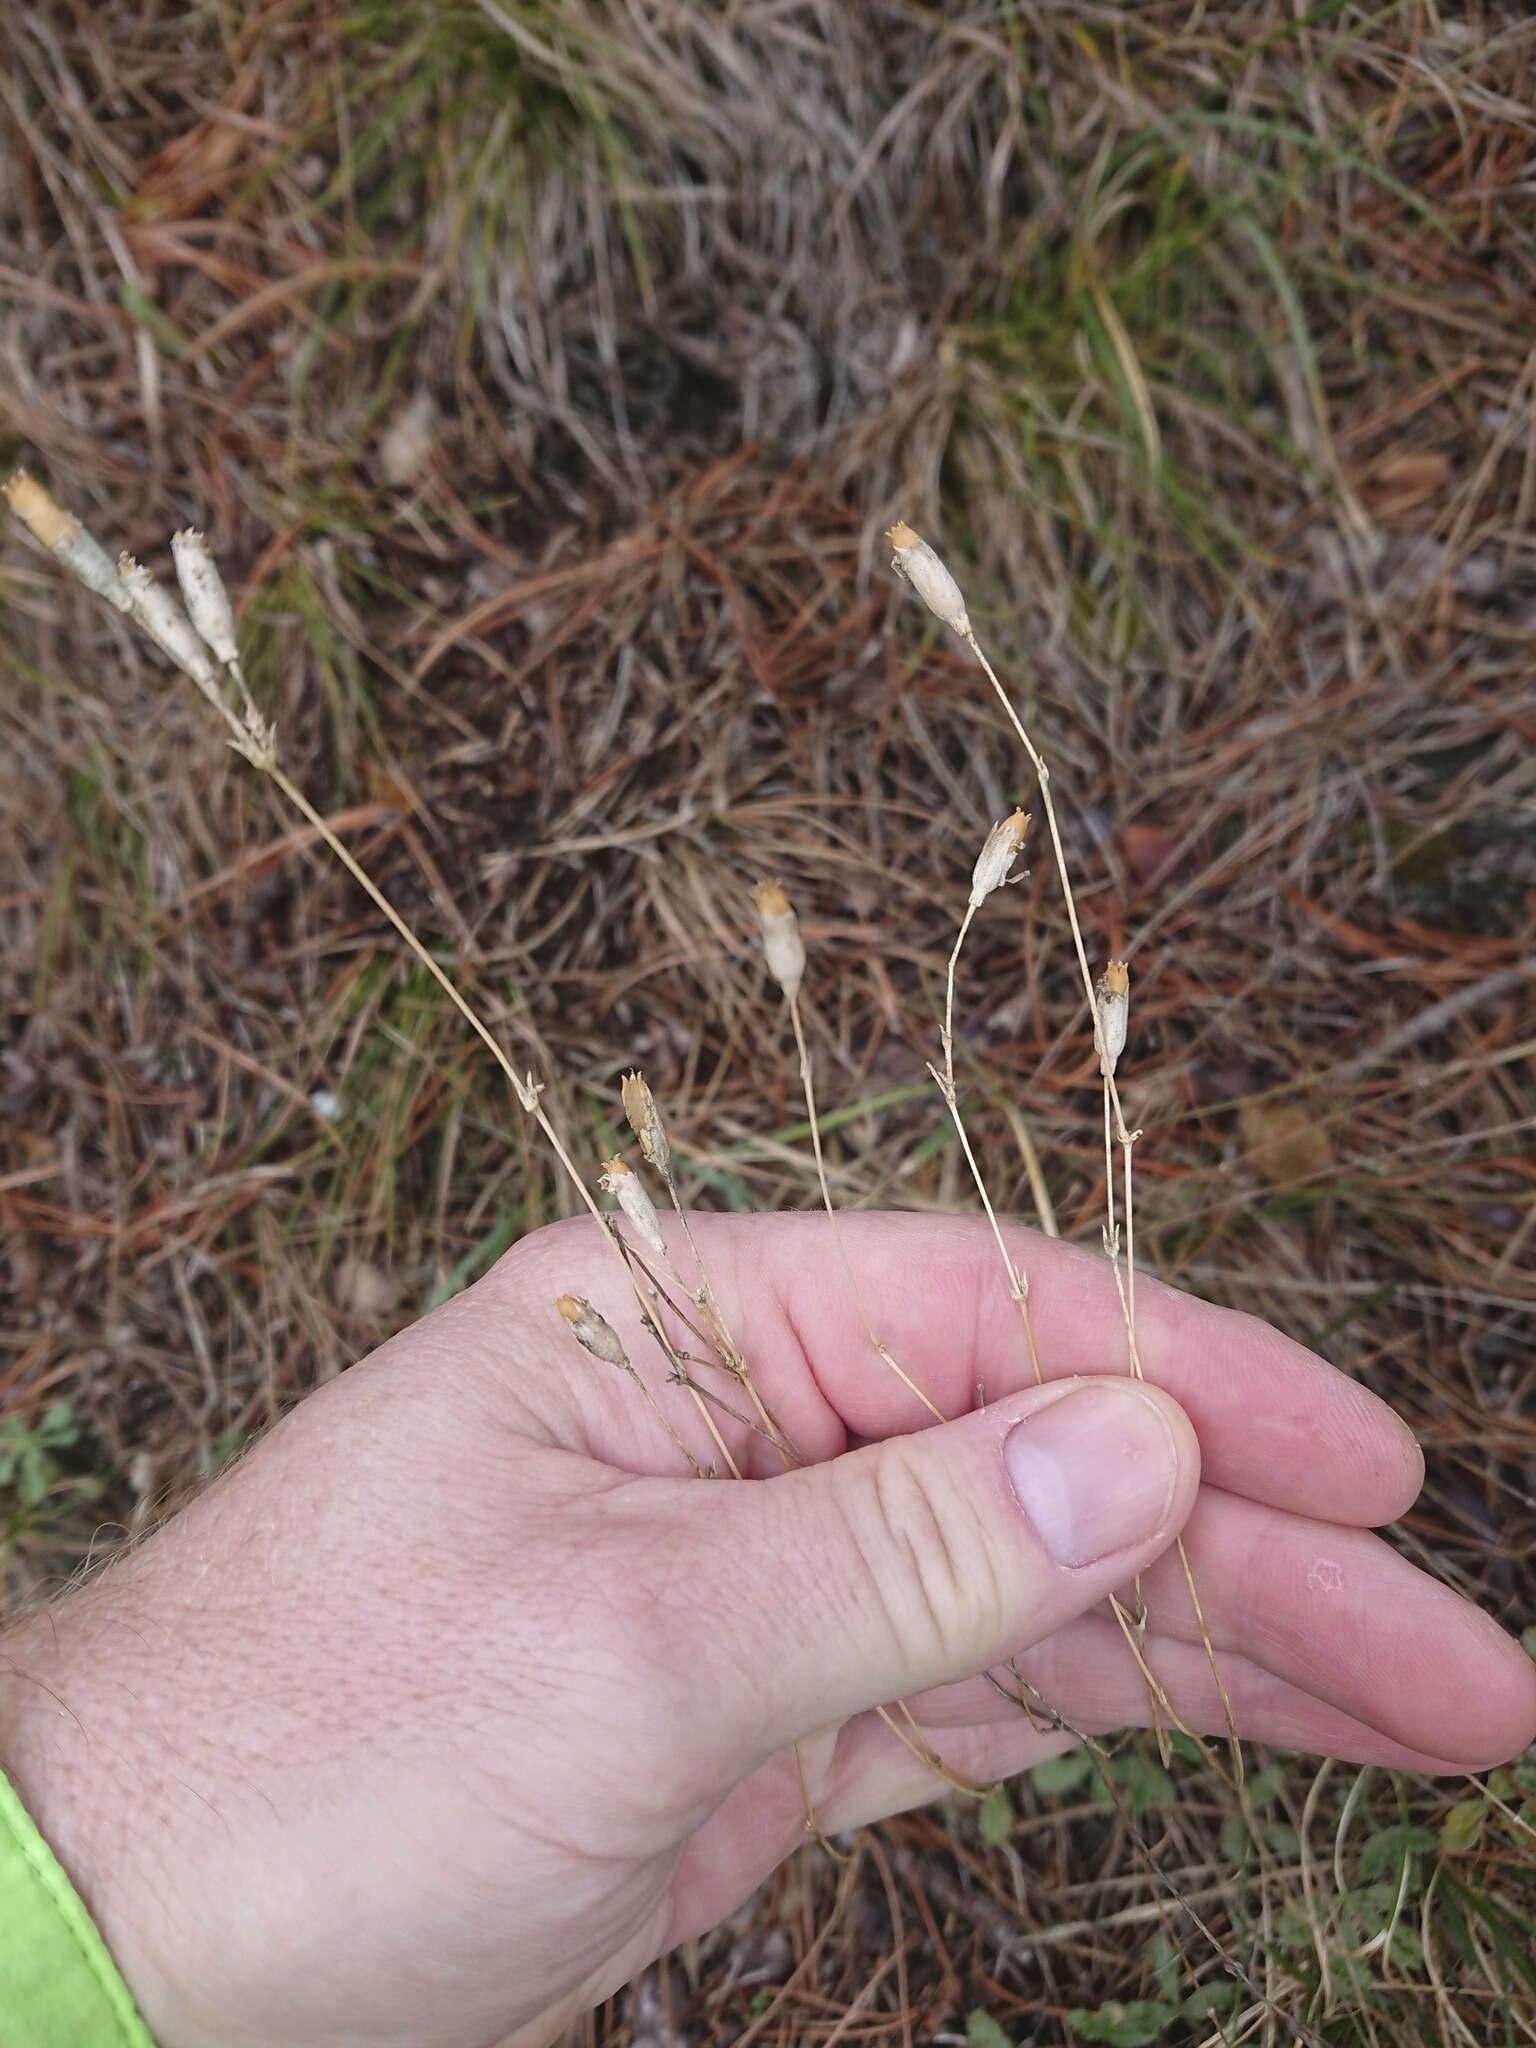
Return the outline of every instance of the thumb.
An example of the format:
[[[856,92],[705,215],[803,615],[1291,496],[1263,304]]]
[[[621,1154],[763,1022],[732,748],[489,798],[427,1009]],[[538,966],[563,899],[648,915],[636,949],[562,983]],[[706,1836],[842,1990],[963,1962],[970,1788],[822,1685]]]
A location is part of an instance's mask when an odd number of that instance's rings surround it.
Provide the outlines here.
[[[1015,1396],[984,1411],[753,1484],[688,1488],[689,1506],[714,1518],[711,1529],[689,1531],[689,1543],[708,1542],[710,1588],[697,1618],[714,1642],[714,1669],[726,1664],[725,1698],[713,1693],[717,1737],[729,1726],[738,1767],[851,1715],[1000,1663],[1067,1624],[1145,1567],[1175,1538],[1193,1506],[1199,1478],[1199,1447],[1191,1424],[1174,1400],[1143,1382],[1099,1377],[1056,1382]],[[722,1660],[717,1653],[722,1635],[742,1645],[742,1655]]]

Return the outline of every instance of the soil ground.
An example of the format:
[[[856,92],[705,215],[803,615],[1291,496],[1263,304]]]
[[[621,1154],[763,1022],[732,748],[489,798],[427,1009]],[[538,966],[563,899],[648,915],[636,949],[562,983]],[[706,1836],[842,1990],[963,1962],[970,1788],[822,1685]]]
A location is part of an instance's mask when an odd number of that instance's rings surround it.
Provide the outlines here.
[[[0,120],[0,462],[25,461],[101,538],[164,570],[173,527],[202,526],[238,594],[249,674],[299,781],[519,1050],[558,1079],[549,1099],[578,1158],[614,1149],[620,1072],[639,1061],[666,1108],[689,1200],[750,1209],[816,1201],[793,1060],[756,950],[752,884],[778,874],[801,909],[833,1182],[846,1205],[966,1207],[969,1182],[929,1082],[947,956],[981,836],[1030,786],[982,676],[892,582],[878,532],[905,515],[943,546],[1053,762],[1091,953],[1131,956],[1140,1253],[1166,1279],[1273,1319],[1394,1400],[1427,1446],[1430,1482],[1399,1540],[1516,1631],[1536,1629],[1536,1163],[1536,667],[1536,217],[1531,100],[1536,28],[1518,5],[816,4],[447,0],[40,5],[7,12]],[[0,1512],[6,1602],[30,1602],[184,1497],[283,1409],[571,1202],[456,1018],[364,899],[224,746],[197,700],[15,529],[0,544],[5,743],[0,759]],[[1231,1984],[1189,1916],[1174,1957],[1127,1826],[1079,1756],[977,1808],[952,1804],[870,1833],[847,1871],[808,1847],[735,1921],[588,2024],[597,2043],[1203,2040],[1190,1983]],[[1368,2043],[1530,2040],[1536,2001],[1535,1770],[1452,1786],[1255,1758],[1275,1834],[1261,1875],[1217,1778],[1127,1741],[1112,1768],[1154,1862],[1272,1999],[1243,2038]],[[1093,1064],[1055,879],[1044,857],[969,940],[956,1062],[970,1130],[999,1203],[1093,1242],[1104,1200]]]

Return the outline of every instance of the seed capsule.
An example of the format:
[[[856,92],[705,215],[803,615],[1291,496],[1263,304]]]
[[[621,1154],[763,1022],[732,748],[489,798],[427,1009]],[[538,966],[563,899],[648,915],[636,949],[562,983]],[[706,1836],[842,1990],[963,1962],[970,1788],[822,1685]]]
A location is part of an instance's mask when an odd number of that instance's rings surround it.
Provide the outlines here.
[[[125,554],[119,558],[118,575],[127,600],[126,607],[133,619],[177,667],[181,668],[213,701],[218,702],[218,679],[202,642],[174,597],[153,579],[149,571]]]
[[[1102,1074],[1112,1079],[1126,1042],[1128,1027],[1128,965],[1123,961],[1110,961],[1095,988],[1095,1006],[1096,1010],[1095,1043],[1099,1054]]]
[[[622,1210],[651,1249],[661,1257],[666,1257],[666,1247],[654,1204],[643,1183],[620,1156],[616,1156],[604,1162],[599,1184],[617,1199]]]
[[[969,638],[971,630],[964,598],[956,580],[929,544],[904,522],[898,522],[885,534],[893,549],[892,566],[910,585],[931,612],[962,638]]]
[[[221,577],[201,532],[183,529],[172,535],[171,545],[177,576],[187,613],[196,631],[222,664],[237,667],[239,660],[232,606]]]
[[[782,886],[775,881],[758,886],[755,899],[768,969],[791,1001],[797,996],[804,976],[806,957],[797,917]]]
[[[648,1085],[640,1073],[636,1071],[624,1076],[621,1086],[621,1098],[625,1116],[639,1143],[644,1159],[665,1177],[670,1171],[670,1145],[661,1116]]]
[[[583,1298],[563,1293],[555,1302],[558,1312],[571,1328],[577,1340],[588,1353],[616,1367],[629,1368],[630,1362],[616,1333],[603,1317]]]
[[[0,488],[14,513],[26,524],[37,540],[49,549],[85,586],[123,612],[130,610],[130,601],[106,551],[26,471],[18,469]]]
[[[979,908],[986,897],[1008,882],[1011,864],[1021,848],[1030,815],[1017,808],[1012,814],[991,827],[974,867],[969,901],[973,908]]]

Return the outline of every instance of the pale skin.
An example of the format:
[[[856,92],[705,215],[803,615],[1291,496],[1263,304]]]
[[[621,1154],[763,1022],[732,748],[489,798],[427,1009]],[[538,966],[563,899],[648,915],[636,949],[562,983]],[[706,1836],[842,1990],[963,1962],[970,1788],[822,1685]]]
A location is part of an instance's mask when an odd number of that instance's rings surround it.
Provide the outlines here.
[[[562,1291],[587,1295],[612,1320],[699,1461],[713,1450],[693,1405],[664,1384],[615,1264],[590,1221],[553,1226],[520,1244],[485,1280],[307,1400],[205,1495],[98,1580],[0,1639],[0,1759],[93,1911],[162,2048],[272,2044],[539,2045],[669,1947],[718,1923],[805,1837],[797,1741],[822,1829],[835,1833],[930,1798],[940,1788],[870,1711],[904,1696],[949,1766],[980,1780],[1020,1770],[1071,1740],[1040,1732],[977,1674],[1012,1657],[1077,1725],[1102,1732],[1144,1719],[1148,1692],[1103,1601],[1143,1572],[1151,1663],[1189,1724],[1219,1734],[1224,1722],[1170,1542],[1182,1528],[1225,1681],[1244,1734],[1306,1751],[1441,1773],[1504,1761],[1536,1736],[1536,1666],[1491,1622],[1368,1533],[1406,1510],[1422,1479],[1413,1437],[1384,1405],[1266,1326],[1144,1283],[1137,1307],[1148,1389],[1117,1378],[1125,1352],[1119,1302],[1103,1259],[1012,1231],[1050,1384],[1035,1388],[989,1232],[971,1219],[852,1216],[845,1239],[887,1345],[952,1421],[938,1428],[871,1350],[823,1218],[695,1218],[716,1291],[768,1403],[812,1463],[791,1475],[760,1436],[719,1418],[748,1484],[700,1482],[623,1375],[581,1353],[552,1306]],[[1092,1441],[1093,1471],[1075,1493],[1064,1476],[1072,1443]]]

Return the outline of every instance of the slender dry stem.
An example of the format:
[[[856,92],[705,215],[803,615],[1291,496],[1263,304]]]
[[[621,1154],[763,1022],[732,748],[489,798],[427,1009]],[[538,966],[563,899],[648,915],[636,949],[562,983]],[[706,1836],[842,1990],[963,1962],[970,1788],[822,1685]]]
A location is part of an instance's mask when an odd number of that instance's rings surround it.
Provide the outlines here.
[[[668,1271],[706,1316],[721,1368],[737,1381],[756,1408],[764,1431],[775,1445],[786,1466],[805,1462],[762,1398],[751,1371],[746,1354],[736,1342],[722,1312],[682,1204],[670,1160],[660,1170],[671,1203],[678,1216],[699,1276],[697,1286],[690,1290],[668,1255]]]
[[[1090,969],[1051,790],[1049,766],[1035,746],[973,630],[967,625],[964,638],[982,667],[1036,773],[1085,994],[1091,1017],[1097,1014],[1093,976]],[[1234,1760],[1234,1773],[1240,1785],[1245,1777],[1240,1741],[1230,1700],[1217,1668],[1217,1661],[1181,1538],[1178,1547],[1201,1638],[1221,1698]],[[1130,1157],[1135,1135],[1127,1130],[1119,1094],[1113,1075],[1104,1073],[1104,1086],[1107,1108],[1113,1112],[1115,1134],[1124,1151],[1127,1197],[1129,1203]],[[1142,1377],[1132,1317],[1133,1278],[1121,1294],[1126,1317],[1131,1371]],[[1149,1695],[1155,1717],[1159,1712],[1158,1689]],[[1117,1288],[1120,1284],[1119,1264],[1115,1259]],[[1112,1189],[1112,1169],[1105,1178]]]
[[[1027,1277],[1010,1254],[959,1109],[953,1062],[953,1017],[956,976],[961,950],[975,913],[976,904],[968,902],[948,963],[946,979],[945,1018],[942,1035],[943,1067],[942,1074],[929,1065],[929,1070],[941,1090],[1007,1273],[1010,1297],[1019,1308],[1035,1383],[1043,1384],[1044,1379],[1029,1307]]]
[[[935,1403],[917,1386],[877,1334],[859,1283],[847,1256],[826,1171],[817,1112],[811,1062],[801,1014],[798,991],[789,998],[789,1008],[799,1060],[799,1066],[810,1129],[814,1157],[821,1194],[839,1256],[872,1347],[920,1403],[940,1423],[946,1419]]]

